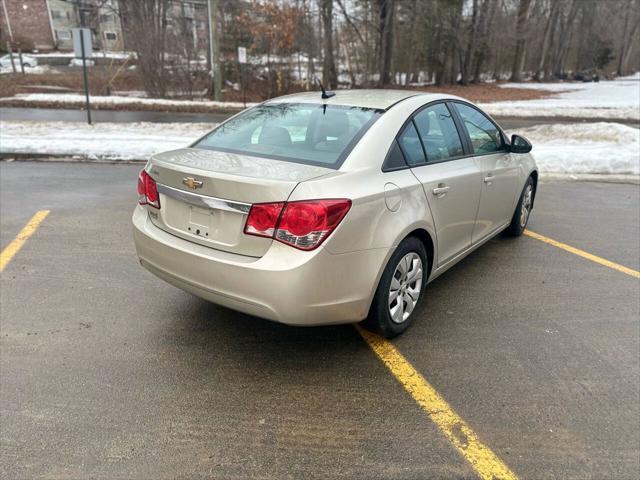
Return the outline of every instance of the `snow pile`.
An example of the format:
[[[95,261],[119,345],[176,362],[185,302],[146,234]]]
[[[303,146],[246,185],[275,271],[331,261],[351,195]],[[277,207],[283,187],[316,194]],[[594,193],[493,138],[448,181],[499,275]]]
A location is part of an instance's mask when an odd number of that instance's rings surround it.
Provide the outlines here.
[[[623,119],[640,120],[640,78],[635,76],[618,79],[614,81],[603,81],[595,83],[527,83],[517,84],[507,83],[499,86],[509,88],[523,88],[545,90],[559,93],[555,96],[548,98],[520,101],[487,103],[479,105],[491,115],[511,117],[557,117]]]
[[[25,74],[42,74],[51,72],[51,68],[47,65],[43,65],[41,66],[29,67],[25,66],[24,69]],[[0,74],[6,74],[13,73],[13,70],[11,66],[3,68],[0,67]],[[22,72],[20,67],[19,62],[16,62],[16,73],[21,74]]]
[[[114,52],[104,51],[106,52],[98,51],[92,51],[90,57],[96,58],[119,59],[136,58],[136,52],[120,51]],[[46,53],[34,53],[28,55],[38,58],[71,58],[75,57],[75,52],[48,52]]]
[[[215,124],[193,123],[131,123],[127,124],[101,123],[92,126],[81,123],[59,122],[0,122],[0,153],[22,153],[64,155],[80,155],[92,158],[134,160],[144,160],[153,154],[187,146],[213,128]]]
[[[513,133],[521,134],[530,140],[534,146],[532,152],[541,172],[574,174],[579,173],[618,174],[640,174],[640,129],[616,123],[597,123],[541,125],[519,130]]]
[[[83,60],[80,58],[72,58],[69,63],[69,66],[74,67],[82,67],[83,65]],[[95,65],[95,61],[91,59],[85,59],[85,63],[87,67],[91,67]]]
[[[187,146],[213,128],[215,124],[195,123],[100,123],[91,126],[83,123],[55,122],[0,121],[0,153],[46,154],[106,159],[143,160],[156,153]],[[533,153],[541,172],[569,174],[587,173],[608,174],[640,174],[640,130],[622,124],[598,123],[542,125],[516,131],[527,138],[534,144]]]
[[[119,105],[125,106],[135,104],[143,105],[166,106],[185,106],[183,107],[195,106],[212,107],[234,109],[240,109],[244,108],[244,103],[238,102],[200,101],[163,99],[137,98],[122,96],[90,96],[91,104],[96,106]],[[70,107],[75,106],[82,107],[85,103],[85,96],[82,94],[61,94],[39,93],[34,93],[30,94],[19,94],[13,97],[0,98],[0,102],[18,100],[26,105],[48,104],[53,103],[60,103]],[[255,103],[246,103],[247,107],[255,105]]]

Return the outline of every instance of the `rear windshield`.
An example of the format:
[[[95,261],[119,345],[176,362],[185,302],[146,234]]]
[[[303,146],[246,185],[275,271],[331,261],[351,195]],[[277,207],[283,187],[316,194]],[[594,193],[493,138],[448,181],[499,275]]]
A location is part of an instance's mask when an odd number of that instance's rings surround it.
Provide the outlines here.
[[[281,103],[278,104],[259,105],[244,112],[233,119],[221,125],[194,145],[197,148],[202,148],[323,166],[333,168],[338,168],[356,143],[382,112],[377,109],[330,105]]]

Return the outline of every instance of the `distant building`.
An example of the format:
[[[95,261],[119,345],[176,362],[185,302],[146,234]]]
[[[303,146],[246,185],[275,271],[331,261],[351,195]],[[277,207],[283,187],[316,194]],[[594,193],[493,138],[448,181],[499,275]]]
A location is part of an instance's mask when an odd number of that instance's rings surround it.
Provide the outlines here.
[[[55,48],[62,50],[68,50],[72,49],[72,37],[71,30],[79,26],[80,22],[77,6],[74,3],[61,0],[48,0],[51,23],[51,27],[55,36]]]
[[[94,49],[109,51],[118,51],[123,50],[122,28],[117,7],[117,1],[113,0],[48,0],[52,25],[56,38],[56,47],[61,50],[72,49],[71,29],[83,26],[92,29]]]
[[[126,32],[123,31],[123,23],[120,12],[120,2],[136,0],[0,0],[2,9],[0,13],[0,39],[4,48],[8,40],[16,47],[20,46],[24,50],[71,50],[73,45],[72,40],[72,29],[83,26],[91,29],[93,36],[93,46],[95,50],[114,51],[132,50],[132,46],[127,44]],[[193,38],[193,49],[200,55],[207,55],[209,36],[207,0],[170,0],[167,15],[169,30],[180,34],[185,38]],[[139,25],[130,24],[128,28],[140,29]]]
[[[207,55],[209,42],[209,27],[208,4],[207,0],[170,0],[168,4],[167,13],[167,27],[168,31],[175,34],[179,34],[183,37],[191,38],[193,42],[193,48],[195,52],[201,55]],[[133,42],[139,27],[132,18],[123,18],[122,22],[124,33],[124,50],[134,50]],[[121,11],[125,12],[127,8],[125,2],[129,2],[132,0],[118,0],[122,6]]]
[[[118,51],[123,50],[124,42],[117,0],[0,0],[2,4],[2,11],[0,15],[0,35],[3,48],[9,40],[16,46],[20,46],[26,50],[34,49],[41,50],[72,50],[72,29],[84,26],[92,30],[94,50]]]
[[[193,40],[194,51],[206,55],[209,41],[208,12],[207,0],[173,0],[168,14],[170,27],[177,30],[181,27],[183,32],[189,32]]]
[[[19,47],[25,50],[38,49],[49,50],[55,48],[55,40],[50,17],[47,0],[0,0],[2,4],[0,15],[0,41],[4,50],[7,42],[11,42],[15,47]]]

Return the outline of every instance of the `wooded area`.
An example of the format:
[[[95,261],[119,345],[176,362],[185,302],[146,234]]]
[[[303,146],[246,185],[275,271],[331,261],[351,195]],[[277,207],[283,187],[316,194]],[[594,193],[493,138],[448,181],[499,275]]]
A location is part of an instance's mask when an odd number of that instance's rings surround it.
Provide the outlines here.
[[[223,83],[228,88],[237,88],[242,81],[237,55],[238,46],[248,47],[249,63],[244,68],[244,82],[265,97],[313,87],[314,78],[321,78],[326,88],[397,87],[422,87],[428,85],[468,84],[502,80],[521,81],[529,79],[544,81],[559,79],[589,80],[627,74],[640,68],[640,0],[208,0],[209,18],[214,19],[213,40]],[[120,13],[130,46],[138,55],[147,90],[155,96],[167,96],[170,84],[205,78],[211,70],[211,56],[206,54],[207,63],[197,62],[197,51],[209,52],[209,38],[201,46],[191,40],[191,32],[168,6],[175,0],[120,0]]]

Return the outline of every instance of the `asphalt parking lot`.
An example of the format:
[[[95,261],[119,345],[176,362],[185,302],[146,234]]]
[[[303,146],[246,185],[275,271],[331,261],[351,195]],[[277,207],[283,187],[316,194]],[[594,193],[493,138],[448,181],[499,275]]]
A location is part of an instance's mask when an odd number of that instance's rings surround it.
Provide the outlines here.
[[[0,371],[0,475],[4,478],[371,478],[478,478],[473,467],[399,383],[353,327],[294,328],[267,322],[212,305],[161,282],[138,265],[132,243],[130,218],[136,199],[137,165],[74,164],[17,162],[0,164],[0,242],[4,249],[38,210],[51,211],[6,267],[1,276]],[[635,277],[525,235],[519,239],[495,238],[429,286],[421,313],[407,334],[391,342],[518,478],[638,478],[640,467],[640,284]],[[530,230],[637,271],[640,267],[640,186],[622,184],[553,182],[540,184]]]

